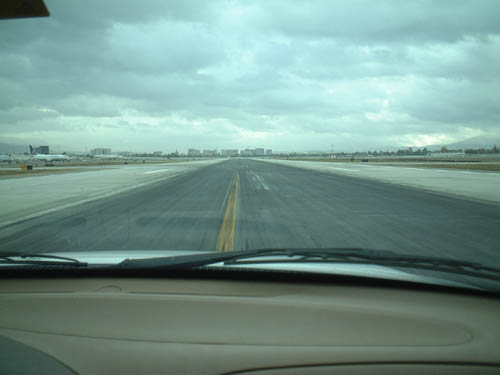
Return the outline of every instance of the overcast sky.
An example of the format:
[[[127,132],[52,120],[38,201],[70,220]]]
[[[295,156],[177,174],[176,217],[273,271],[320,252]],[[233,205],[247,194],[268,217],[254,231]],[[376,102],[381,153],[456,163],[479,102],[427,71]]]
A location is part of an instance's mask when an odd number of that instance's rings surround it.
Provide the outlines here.
[[[52,16],[48,18],[0,21],[0,142],[59,146],[61,151],[110,146],[114,151],[184,151],[189,147],[202,149],[260,147],[292,151],[329,150],[332,143],[336,150],[370,150],[393,146],[419,146],[453,142],[480,135],[499,137],[500,130],[500,1],[398,1],[270,1],[207,1],[45,0]]]

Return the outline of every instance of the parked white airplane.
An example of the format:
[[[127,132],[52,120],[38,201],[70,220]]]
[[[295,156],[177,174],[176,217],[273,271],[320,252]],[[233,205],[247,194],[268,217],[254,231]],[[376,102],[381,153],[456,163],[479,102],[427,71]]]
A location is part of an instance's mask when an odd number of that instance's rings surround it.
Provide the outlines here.
[[[33,149],[32,145],[29,145],[31,159],[39,160],[48,162],[55,161],[59,161],[70,160],[70,159],[67,155],[61,154],[39,154]]]

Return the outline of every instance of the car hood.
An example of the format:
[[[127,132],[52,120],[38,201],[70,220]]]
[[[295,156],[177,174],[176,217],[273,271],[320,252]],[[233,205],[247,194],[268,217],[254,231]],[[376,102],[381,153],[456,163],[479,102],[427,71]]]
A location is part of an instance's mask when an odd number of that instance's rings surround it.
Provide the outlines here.
[[[225,268],[281,271],[350,276],[422,283],[436,285],[465,288],[482,289],[477,286],[463,283],[455,280],[451,280],[445,277],[427,276],[416,272],[411,272],[411,269],[405,270],[379,265],[348,263],[292,263],[286,262],[280,263],[278,259],[276,262],[265,264],[224,265],[221,261],[205,267],[210,268]],[[119,263],[126,259],[140,259],[164,257],[184,256],[215,253],[208,251],[178,250],[108,250],[104,251],[55,252],[47,254],[73,258],[91,264],[110,265]],[[276,259],[275,255],[272,259]]]

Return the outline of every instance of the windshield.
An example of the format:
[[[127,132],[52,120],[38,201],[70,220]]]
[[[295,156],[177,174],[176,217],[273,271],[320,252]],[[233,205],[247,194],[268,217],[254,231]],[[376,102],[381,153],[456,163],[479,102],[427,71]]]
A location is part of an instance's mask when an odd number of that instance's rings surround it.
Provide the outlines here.
[[[500,268],[500,51],[499,1],[413,2],[387,1],[150,1],[142,2],[45,0],[50,17],[0,19],[0,255],[61,253],[88,262],[84,254],[113,251],[116,262],[162,250],[161,256],[263,249],[315,249],[356,248],[389,251],[395,256],[432,257]],[[405,268],[404,272],[419,274],[424,271]]]

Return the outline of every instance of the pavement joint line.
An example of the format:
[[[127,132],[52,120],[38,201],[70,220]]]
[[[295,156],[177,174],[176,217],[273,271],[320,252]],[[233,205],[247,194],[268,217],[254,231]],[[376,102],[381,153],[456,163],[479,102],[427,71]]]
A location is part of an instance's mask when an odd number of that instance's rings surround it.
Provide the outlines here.
[[[488,171],[476,171],[457,169],[433,168],[435,167],[425,167],[421,168],[404,166],[396,166],[392,165],[394,166],[378,166],[384,168],[395,168],[411,170],[419,170],[429,172],[443,172],[456,173],[475,174],[486,175],[488,174],[493,175],[497,174],[496,175],[500,174],[500,173]]]
[[[166,176],[161,178],[148,181],[135,185],[116,190],[102,194],[98,194],[94,196],[73,202],[64,204],[59,206],[35,212],[35,213],[27,215],[0,223],[0,229],[6,227],[36,218],[45,215],[49,214],[65,209],[70,208],[104,198],[106,198],[118,194],[129,191],[169,178],[177,176],[182,174],[189,173],[189,169],[188,171],[183,171]]]
[[[225,212],[225,209],[230,195],[232,191],[232,183],[230,183],[225,194],[220,210],[220,215],[221,213],[222,217]],[[231,182],[233,181],[232,179]]]
[[[496,189],[494,193],[492,193],[486,189],[493,189],[492,185],[496,183],[500,173],[491,173],[484,171],[449,170],[434,168],[424,168],[427,174],[423,174],[424,171],[419,171],[420,176],[402,173],[398,177],[392,174],[386,175],[389,170],[403,172],[405,171],[410,172],[416,168],[409,167],[387,166],[377,166],[370,171],[378,169],[387,168],[379,174],[371,173],[343,174],[350,177],[378,181],[390,184],[404,186],[435,194],[440,194],[456,198],[476,201],[487,204],[492,204],[496,206],[500,204],[500,197]],[[472,174],[481,176],[489,184],[474,184],[474,190],[460,189],[456,189],[457,183],[443,186],[442,184],[433,184],[428,181],[440,180],[449,181],[449,176],[453,178],[460,178],[467,183],[470,179],[466,180],[466,175],[472,175]],[[262,161],[270,163],[285,165],[296,168],[328,173],[328,167],[322,167],[323,162],[296,161],[290,160],[263,159]],[[436,173],[443,171],[451,172],[437,177]],[[362,171],[369,171],[365,169]],[[414,181],[417,179],[421,181]]]
[[[356,172],[360,172],[360,170],[348,168],[332,167],[327,167],[330,169],[338,170],[351,171]]]
[[[223,221],[217,239],[216,250],[220,252],[234,251],[235,234],[236,228],[237,211],[238,203],[239,181],[239,176],[238,174],[233,178],[231,188],[231,192],[227,201],[225,212],[223,217]]]

